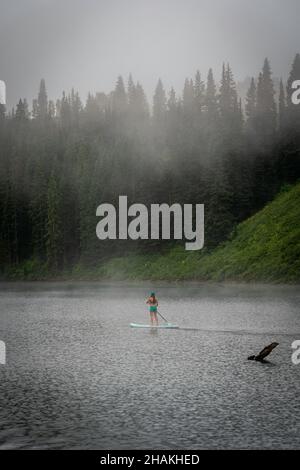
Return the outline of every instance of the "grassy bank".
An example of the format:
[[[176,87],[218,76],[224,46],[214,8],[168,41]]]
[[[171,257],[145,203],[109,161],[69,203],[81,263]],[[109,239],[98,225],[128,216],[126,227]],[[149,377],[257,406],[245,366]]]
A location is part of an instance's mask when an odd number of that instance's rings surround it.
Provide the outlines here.
[[[281,282],[300,282],[300,183],[290,188],[286,188],[270,203],[262,210],[249,219],[237,226],[235,232],[228,241],[210,253],[204,251],[198,252],[187,252],[182,248],[175,248],[164,255],[140,255],[115,258],[95,268],[88,268],[82,265],[77,265],[70,271],[50,276],[46,268],[36,262],[28,262],[17,269],[7,272],[6,278],[13,279],[59,279],[92,280],[104,279],[121,280],[140,280],[144,279],[159,280],[200,280],[223,281],[229,280],[242,281]]]

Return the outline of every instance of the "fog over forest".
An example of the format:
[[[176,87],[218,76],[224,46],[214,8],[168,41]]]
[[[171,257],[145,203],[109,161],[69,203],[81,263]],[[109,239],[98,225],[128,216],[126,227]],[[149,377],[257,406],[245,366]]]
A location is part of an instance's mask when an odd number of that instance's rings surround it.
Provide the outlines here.
[[[2,274],[11,268],[22,271],[40,269],[53,273],[81,265],[94,266],[109,258],[130,253],[157,253],[173,248],[176,242],[164,243],[160,240],[131,240],[100,241],[96,235],[96,208],[105,202],[117,205],[120,194],[128,196],[128,203],[201,204],[205,205],[205,250],[210,251],[234,235],[237,225],[258,211],[283,188],[299,180],[300,107],[292,104],[292,82],[300,78],[299,31],[300,4],[298,0],[254,0],[250,3],[243,0],[153,0],[110,1],[98,0],[1,0],[0,29],[0,79],[7,83],[7,105],[0,105],[0,267]]]
[[[281,81],[278,101],[275,97],[270,61],[265,59],[259,77],[251,79],[244,107],[237,92],[233,71],[228,63],[224,63],[221,77],[216,77],[211,68],[206,78],[198,70],[193,77],[186,78],[182,94],[178,96],[173,89],[166,90],[162,81],[158,81],[152,102],[148,102],[142,84],[129,77],[128,82],[119,76],[111,93],[89,94],[86,103],[75,90],[61,95],[56,101],[48,100],[46,83],[42,78],[37,96],[30,108],[25,99],[20,99],[12,113],[7,113],[3,104],[0,109],[0,257],[2,270],[27,262],[41,264],[54,272],[80,263],[94,265],[110,257],[131,252],[148,252],[168,249],[169,245],[158,240],[120,241],[98,241],[95,232],[97,222],[96,209],[99,204],[108,202],[118,206],[118,195],[127,195],[129,204],[139,202],[148,205],[155,203],[205,204],[205,249],[210,250],[229,237],[238,223],[257,211],[277,193],[283,185],[295,182],[299,178],[300,108],[292,103],[292,84],[300,75],[300,55],[296,54],[290,70],[286,88]]]

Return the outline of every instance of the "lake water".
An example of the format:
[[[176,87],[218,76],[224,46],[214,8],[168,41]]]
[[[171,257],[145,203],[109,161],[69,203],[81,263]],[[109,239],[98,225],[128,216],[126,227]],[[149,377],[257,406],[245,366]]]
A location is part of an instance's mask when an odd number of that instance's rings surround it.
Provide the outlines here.
[[[0,367],[0,448],[41,449],[85,448],[110,449],[294,448],[300,448],[300,366],[293,365],[291,343],[300,337],[300,293],[298,287],[195,284],[154,286],[150,285],[131,286],[90,283],[24,283],[20,284],[0,284],[0,340],[5,341],[7,350],[7,364]],[[151,288],[156,289],[162,315],[181,326],[179,330],[152,330],[130,329],[129,322],[148,322],[145,299]],[[247,361],[247,355],[258,353],[264,346],[273,341],[281,343],[271,354],[269,365]]]

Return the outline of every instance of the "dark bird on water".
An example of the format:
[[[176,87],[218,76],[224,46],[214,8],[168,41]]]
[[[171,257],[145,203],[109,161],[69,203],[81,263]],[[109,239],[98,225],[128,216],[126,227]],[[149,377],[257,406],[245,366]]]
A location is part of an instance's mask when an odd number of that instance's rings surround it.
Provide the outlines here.
[[[280,344],[276,342],[274,342],[264,348],[257,356],[253,355],[248,357],[248,360],[254,360],[260,362],[264,362],[266,357]]]

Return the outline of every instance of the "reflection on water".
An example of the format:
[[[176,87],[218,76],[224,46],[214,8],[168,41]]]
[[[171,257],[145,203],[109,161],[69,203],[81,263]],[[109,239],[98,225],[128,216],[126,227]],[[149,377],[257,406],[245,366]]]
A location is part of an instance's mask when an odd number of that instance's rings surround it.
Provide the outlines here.
[[[163,315],[183,328],[178,330],[145,330],[128,328],[130,322],[146,322],[145,298],[152,286],[131,287],[118,285],[37,283],[33,284],[0,284],[0,339],[7,343],[7,366],[0,366],[0,448],[77,448],[120,449],[141,448],[171,449],[232,448],[300,448],[300,398],[299,389],[300,367],[291,363],[291,342],[300,338],[299,289],[292,287],[193,285],[155,287]],[[248,355],[257,353],[272,340],[281,343],[270,357],[270,363],[264,365],[246,360]]]

